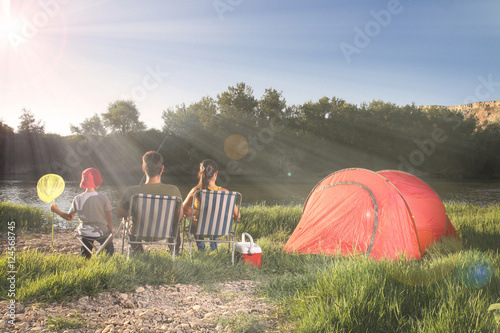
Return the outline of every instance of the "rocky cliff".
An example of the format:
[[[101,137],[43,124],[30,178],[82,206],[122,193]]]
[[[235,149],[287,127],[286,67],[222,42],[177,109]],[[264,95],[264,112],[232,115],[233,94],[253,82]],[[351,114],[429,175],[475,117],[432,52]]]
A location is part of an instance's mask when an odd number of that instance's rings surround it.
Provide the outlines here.
[[[500,101],[489,101],[487,102],[479,102],[468,104],[452,106],[445,107],[453,111],[457,111],[463,113],[465,117],[469,117],[476,116],[478,120],[478,126],[485,127],[489,124],[494,123],[500,123]],[[427,108],[431,106],[426,106],[423,108]]]

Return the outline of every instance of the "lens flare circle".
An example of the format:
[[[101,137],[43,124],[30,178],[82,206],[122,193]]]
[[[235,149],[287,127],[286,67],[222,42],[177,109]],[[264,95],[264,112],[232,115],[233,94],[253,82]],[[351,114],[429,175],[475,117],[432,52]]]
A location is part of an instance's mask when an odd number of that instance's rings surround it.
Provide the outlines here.
[[[494,273],[493,265],[489,257],[484,253],[475,251],[471,256],[464,256],[457,262],[456,271],[457,279],[465,286],[471,289],[481,289],[490,283]]]
[[[233,134],[226,139],[224,143],[224,152],[230,159],[235,160],[239,160],[246,156],[248,153],[249,148],[249,144],[246,138],[241,135],[237,134]]]

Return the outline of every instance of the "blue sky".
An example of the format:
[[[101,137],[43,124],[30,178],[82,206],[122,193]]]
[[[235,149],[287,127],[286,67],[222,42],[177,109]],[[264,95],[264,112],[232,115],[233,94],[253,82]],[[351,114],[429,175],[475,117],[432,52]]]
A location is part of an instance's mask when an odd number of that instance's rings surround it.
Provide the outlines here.
[[[106,112],[109,104],[119,99],[134,99],[147,126],[162,129],[161,111],[182,103],[190,104],[206,96],[214,97],[239,82],[244,82],[253,88],[255,97],[260,98],[268,87],[282,92],[289,105],[315,101],[324,96],[342,98],[355,105],[377,99],[402,105],[414,103],[418,105],[436,104],[450,106],[476,101],[500,100],[500,0],[463,1],[443,0],[336,1],[260,0],[91,0],[85,1],[51,0],[30,1],[0,0],[0,119],[17,130],[22,109],[26,108],[45,122],[46,132],[70,135],[70,123],[77,125],[94,114]]]

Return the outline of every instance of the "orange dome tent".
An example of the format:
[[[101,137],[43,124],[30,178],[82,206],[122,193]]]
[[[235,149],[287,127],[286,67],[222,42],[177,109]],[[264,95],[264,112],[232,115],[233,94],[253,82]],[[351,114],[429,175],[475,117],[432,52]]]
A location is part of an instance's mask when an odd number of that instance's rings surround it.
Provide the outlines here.
[[[458,236],[447,216],[442,202],[437,194],[421,180],[407,173],[392,170],[375,172],[363,169],[346,169],[331,174],[325,178],[313,189],[305,203],[302,217],[296,228],[284,247],[284,251],[297,251],[301,253],[324,254],[332,255],[340,252],[343,255],[364,254],[374,259],[394,259],[404,255],[408,260],[421,259],[427,248],[444,236]]]

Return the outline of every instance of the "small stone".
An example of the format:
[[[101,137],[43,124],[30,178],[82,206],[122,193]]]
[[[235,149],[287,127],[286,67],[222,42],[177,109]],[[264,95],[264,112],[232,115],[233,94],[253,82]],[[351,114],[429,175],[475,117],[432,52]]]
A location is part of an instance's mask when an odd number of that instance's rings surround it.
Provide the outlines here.
[[[123,300],[127,300],[128,298],[128,294],[124,293],[120,293],[118,294],[119,298],[121,298]]]
[[[15,320],[16,322],[20,321],[24,321],[26,316],[23,314],[16,314]]]
[[[132,309],[136,306],[130,301],[128,300],[124,302],[122,306],[124,307],[122,308]]]
[[[147,309],[146,311],[139,313],[139,315],[137,316],[142,317],[148,314],[149,312]]]
[[[150,302],[138,301],[137,303],[138,307],[147,307],[149,303]]]
[[[138,288],[134,291],[137,293],[141,293],[145,291],[145,288],[141,287]]]
[[[110,324],[107,326],[106,326],[102,332],[103,333],[110,333],[114,332],[114,325]]]
[[[20,330],[21,331],[26,331],[29,327],[29,326],[28,322],[23,322],[21,323],[17,325],[16,324],[16,329]]]
[[[15,307],[16,314],[20,314],[25,312],[25,308],[24,305],[20,304],[21,303],[17,303],[16,302]]]
[[[6,327],[6,321],[2,319],[1,321],[0,319],[0,329],[2,329]]]
[[[199,311],[201,309],[201,305],[194,305],[193,308],[194,311]]]
[[[90,298],[87,296],[83,296],[85,297],[82,297],[77,301],[81,303],[86,303],[88,302]]]

